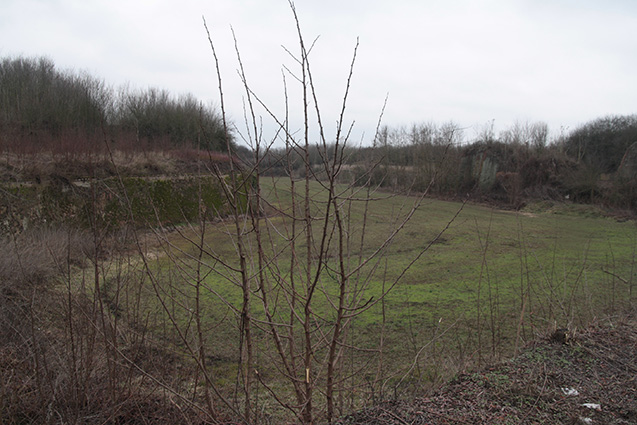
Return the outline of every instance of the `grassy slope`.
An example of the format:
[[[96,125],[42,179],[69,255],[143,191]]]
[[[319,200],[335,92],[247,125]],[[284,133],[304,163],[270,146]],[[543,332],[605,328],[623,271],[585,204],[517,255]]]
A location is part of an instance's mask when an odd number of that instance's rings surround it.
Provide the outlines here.
[[[389,386],[395,389],[439,379],[446,368],[510,354],[514,348],[555,326],[581,325],[607,311],[635,301],[630,297],[637,233],[633,222],[619,222],[607,218],[539,213],[532,215],[497,210],[482,206],[466,205],[444,234],[404,276],[386,299],[365,312],[354,324],[348,336],[349,342],[368,348],[377,348],[381,330],[385,336],[384,372]],[[447,224],[462,206],[458,203],[428,199],[392,245],[386,257],[380,262],[365,292],[365,297],[379,299],[384,277],[386,286],[394,281],[401,271]],[[211,352],[229,361],[236,347],[236,319],[218,295],[238,307],[241,298],[238,287],[213,271],[206,279],[206,285],[219,295],[206,290],[205,323],[215,336],[210,338]],[[369,254],[385,239],[393,225],[413,202],[413,198],[375,194],[382,198],[369,210],[364,253]],[[208,228],[206,238],[209,248],[230,262],[237,261],[231,239],[225,234],[231,228],[222,223]],[[268,220],[272,233],[277,252],[285,244],[281,236],[289,225],[283,216],[271,215]],[[272,183],[266,183],[263,188],[271,202],[285,208],[290,206],[289,192],[280,187],[274,192]],[[349,220],[354,241],[359,241],[364,202],[355,202]],[[334,279],[328,273],[323,276],[321,287],[325,294],[334,293]],[[331,314],[324,296],[315,307],[329,321]],[[192,250],[191,244],[181,237],[174,236],[172,241],[181,249]],[[283,249],[276,258],[282,268],[289,264],[289,254]],[[317,208],[324,199],[316,184],[312,198]],[[252,308],[256,317],[263,317],[256,299]],[[281,321],[287,316],[284,305],[278,311]],[[627,284],[607,273],[603,269],[631,282]],[[368,370],[369,380],[376,372],[375,367]],[[299,240],[300,251],[304,252],[303,241]]]

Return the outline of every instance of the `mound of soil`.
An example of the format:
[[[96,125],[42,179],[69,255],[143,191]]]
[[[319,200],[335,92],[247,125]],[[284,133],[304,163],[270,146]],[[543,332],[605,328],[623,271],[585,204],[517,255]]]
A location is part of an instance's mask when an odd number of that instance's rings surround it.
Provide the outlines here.
[[[633,316],[614,323],[593,326],[574,335],[558,332],[528,347],[515,359],[471,373],[464,373],[426,397],[409,402],[392,402],[366,409],[340,420],[339,425],[372,424],[383,425],[454,424],[637,424],[637,319]]]

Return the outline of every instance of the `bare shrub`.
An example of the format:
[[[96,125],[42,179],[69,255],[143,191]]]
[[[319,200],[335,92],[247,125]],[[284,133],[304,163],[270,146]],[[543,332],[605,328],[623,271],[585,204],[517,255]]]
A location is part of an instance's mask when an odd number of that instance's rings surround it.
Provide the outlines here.
[[[55,278],[67,267],[73,264],[79,265],[83,263],[92,249],[87,233],[77,230],[45,228],[40,228],[28,231],[12,239],[6,238],[0,239],[0,252],[4,252],[0,259],[0,291],[2,304],[0,314],[2,337],[10,339],[12,334],[21,334],[28,321],[24,322],[35,301],[39,300],[45,301],[49,291],[53,290],[56,282]]]
[[[145,279],[134,266],[135,260],[122,251],[123,235],[119,235],[115,244],[100,239],[102,235],[94,228],[92,233],[68,228],[38,228],[0,241],[0,249],[4,254],[0,260],[0,339],[4,342],[0,348],[0,409],[3,424],[37,423],[163,423],[208,423],[208,417],[189,400],[178,392],[188,393],[188,385],[195,379],[178,354],[166,348],[160,337],[149,337],[147,327],[149,313],[141,306],[139,298]],[[111,249],[108,261],[99,250]],[[176,395],[176,400],[169,400],[169,395]]]

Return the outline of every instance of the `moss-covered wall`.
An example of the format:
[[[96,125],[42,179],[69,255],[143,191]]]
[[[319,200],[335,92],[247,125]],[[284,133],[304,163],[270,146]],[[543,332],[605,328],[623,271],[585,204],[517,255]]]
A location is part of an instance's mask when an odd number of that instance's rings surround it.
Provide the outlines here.
[[[22,230],[33,225],[48,223],[67,223],[85,226],[91,226],[94,222],[103,227],[117,227],[132,222],[139,227],[154,227],[160,225],[174,225],[198,220],[200,211],[206,219],[227,215],[229,211],[225,196],[217,179],[213,177],[185,177],[183,178],[158,178],[148,179],[138,178],[108,179],[91,182],[70,182],[62,180],[52,180],[35,185],[0,185],[0,232],[4,234]],[[239,196],[241,204],[245,206],[247,196]]]

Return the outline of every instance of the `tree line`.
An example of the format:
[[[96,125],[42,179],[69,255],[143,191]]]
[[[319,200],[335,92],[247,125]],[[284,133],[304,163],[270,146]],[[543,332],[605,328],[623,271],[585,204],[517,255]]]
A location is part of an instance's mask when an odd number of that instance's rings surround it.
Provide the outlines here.
[[[343,155],[344,164],[339,174],[340,181],[377,185],[395,191],[428,192],[439,196],[464,197],[507,204],[518,209],[530,200],[571,200],[577,202],[602,204],[614,207],[633,209],[637,206],[637,115],[609,115],[588,122],[572,130],[551,138],[548,126],[545,122],[517,123],[497,134],[489,124],[469,140],[464,129],[454,122],[414,124],[410,127],[382,127],[371,146],[349,147]],[[304,171],[304,157],[292,155],[292,169],[285,168],[281,165],[288,152],[272,149],[264,159],[266,173],[273,175],[295,174],[300,177]],[[331,156],[333,149],[311,148],[307,160],[319,174],[324,155]]]
[[[226,150],[226,133],[220,116],[216,109],[209,105],[205,105],[191,94],[175,96],[167,91],[156,88],[138,89],[123,87],[116,90],[103,81],[85,72],[63,71],[57,68],[52,60],[44,57],[36,58],[17,57],[0,59],[0,131],[3,148],[8,149],[28,145],[36,149],[41,148],[46,149],[51,142],[75,137],[83,140],[89,150],[102,141],[105,134],[116,143],[150,147],[193,147],[215,151]]]
[[[467,196],[507,203],[518,208],[530,199],[569,199],[580,202],[601,203],[623,208],[637,208],[635,165],[637,146],[630,148],[637,140],[637,115],[611,115],[593,120],[550,140],[548,124],[541,122],[518,122],[496,135],[492,125],[487,125],[471,139],[457,123],[421,123],[406,127],[382,127],[370,146],[349,146],[342,152],[344,163],[338,177],[342,181],[377,185],[394,190],[427,191],[442,196]],[[61,71],[50,59],[17,57],[0,59],[0,147],[5,150],[58,150],[63,152],[101,149],[105,135],[118,149],[162,149],[180,147],[227,151],[227,137],[233,150],[250,163],[248,150],[237,146],[226,132],[219,112],[210,105],[204,105],[191,94],[174,95],[159,88],[135,89],[128,87],[113,88],[85,72]],[[328,145],[324,151],[310,145],[306,156],[271,147],[258,161],[264,165],[264,175],[304,174],[306,160],[318,174],[325,155],[332,155],[334,148]]]

